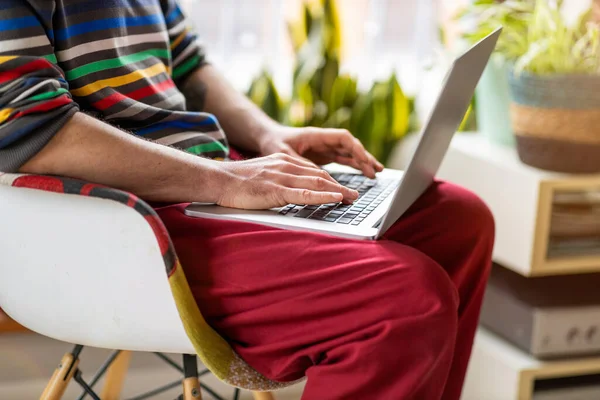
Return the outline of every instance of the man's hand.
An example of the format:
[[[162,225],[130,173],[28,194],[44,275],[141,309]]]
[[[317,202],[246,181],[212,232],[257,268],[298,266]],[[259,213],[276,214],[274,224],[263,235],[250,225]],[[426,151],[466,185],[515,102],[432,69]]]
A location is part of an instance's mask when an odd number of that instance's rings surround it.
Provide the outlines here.
[[[355,138],[346,129],[331,129],[311,127],[296,128],[277,125],[261,136],[260,152],[264,155],[283,153],[299,158],[303,157],[319,165],[323,165],[334,162],[350,166],[359,170],[367,177],[374,178],[376,172],[382,171],[384,167],[363,147],[359,140]]]
[[[207,65],[195,71],[187,80],[183,86],[183,91],[188,101],[188,106],[196,110],[201,110],[215,114],[227,135],[229,143],[239,149],[267,155],[282,153],[297,157],[303,157],[319,165],[324,165],[334,161],[360,170],[365,175],[371,178],[375,178],[375,173],[383,169],[383,165],[367,152],[360,142],[344,129],[326,129],[310,127],[304,128],[296,128],[283,126],[271,119],[245,96],[235,90],[214,67]]]
[[[358,192],[340,185],[326,172],[318,168],[314,165],[300,158],[280,153],[245,161],[229,162],[222,162],[222,169],[226,174],[216,203],[226,207],[248,209],[265,209],[283,206],[291,203],[313,205],[343,201],[349,203],[358,198]]]

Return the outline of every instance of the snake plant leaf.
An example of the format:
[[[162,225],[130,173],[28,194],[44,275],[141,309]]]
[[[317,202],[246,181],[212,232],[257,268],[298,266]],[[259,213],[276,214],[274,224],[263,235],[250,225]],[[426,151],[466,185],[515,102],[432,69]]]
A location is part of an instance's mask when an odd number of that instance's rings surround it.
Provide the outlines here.
[[[322,65],[320,77],[320,85],[318,88],[321,99],[330,99],[333,86],[336,79],[339,74],[339,61],[336,57],[327,56],[325,60],[324,64]]]
[[[352,113],[351,109],[348,107],[341,107],[334,112],[330,114],[329,118],[322,124],[323,127],[345,129],[350,130],[350,121]]]
[[[473,125],[473,118],[474,114],[473,111],[474,107],[474,103],[472,102],[471,102],[464,116],[458,129],[459,132],[470,131]]]
[[[287,119],[292,126],[303,126],[308,125],[312,118],[312,112],[314,100],[313,97],[312,90],[308,82],[295,82],[294,89],[294,97],[293,97],[289,107]]]
[[[312,109],[312,117],[307,124],[311,126],[321,127],[325,123],[328,118],[328,106],[323,100],[318,100],[314,102]]]
[[[325,24],[325,46],[329,54],[337,58],[339,58],[341,54],[341,31],[339,14],[336,0],[322,0],[323,17]]]
[[[387,82],[376,82],[373,86],[371,90],[373,100],[371,105],[372,109],[372,118],[370,130],[365,146],[377,159],[381,159],[385,145],[388,140],[388,134],[390,127],[390,120],[388,98],[388,86]]]
[[[310,18],[311,20],[310,12],[307,8],[307,5],[303,4],[303,11],[299,19],[295,21],[291,21],[287,22],[287,26],[288,32],[294,51],[297,52],[304,44],[307,40],[310,29],[309,25],[311,24]]]
[[[394,72],[387,82],[388,87],[387,90],[388,119],[389,123],[388,133],[390,136],[390,140],[399,140],[407,133],[410,114],[410,105],[408,100],[401,88],[395,73]]]
[[[282,103],[278,92],[271,76],[268,72],[264,71],[261,75],[254,80],[250,88],[248,97],[256,104],[270,117],[275,120],[280,121],[281,115]]]
[[[330,112],[334,112],[339,109],[345,106],[348,107],[352,106],[356,100],[357,93],[356,92],[356,81],[350,75],[345,74],[336,76],[331,91],[329,98],[329,106]]]
[[[311,4],[307,2],[306,1],[303,5],[303,16],[306,36],[308,37],[313,27],[313,14],[311,10]]]
[[[370,125],[372,118],[372,109],[371,105],[372,101],[372,97],[370,93],[365,93],[359,95],[352,109],[350,124],[350,130],[364,145],[368,138],[370,130]]]

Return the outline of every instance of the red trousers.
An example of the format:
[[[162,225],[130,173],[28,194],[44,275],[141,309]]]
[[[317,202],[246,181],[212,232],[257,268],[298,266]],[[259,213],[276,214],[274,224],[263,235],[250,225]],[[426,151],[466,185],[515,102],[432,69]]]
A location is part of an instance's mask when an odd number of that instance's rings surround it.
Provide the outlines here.
[[[490,266],[494,232],[493,219],[487,207],[473,194],[454,185],[438,182],[433,185],[385,235],[385,240],[375,241],[350,240],[313,233],[281,230],[248,223],[193,218],[183,215],[184,205],[167,206],[157,210],[170,233],[196,299],[206,319],[250,365],[274,381],[290,381],[306,376],[308,380],[303,397],[307,400],[359,399],[392,400],[398,399],[459,400]]]

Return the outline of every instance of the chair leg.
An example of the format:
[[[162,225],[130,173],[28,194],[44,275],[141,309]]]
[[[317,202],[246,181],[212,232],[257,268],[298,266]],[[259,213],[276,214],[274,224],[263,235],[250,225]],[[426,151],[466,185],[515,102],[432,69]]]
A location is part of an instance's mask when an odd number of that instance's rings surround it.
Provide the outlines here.
[[[253,396],[254,400],[275,400],[275,399],[274,395],[270,392],[253,392]]]
[[[202,398],[197,366],[197,357],[194,355],[190,355],[184,354],[183,357],[184,377],[183,382],[183,400],[201,400]]]
[[[66,388],[76,372],[79,362],[78,356],[82,349],[82,346],[75,346],[75,348],[72,352],[67,353],[63,356],[59,365],[53,374],[42,394],[39,400],[60,400],[64,394]]]
[[[121,351],[107,370],[106,377],[101,396],[102,400],[119,400],[121,395],[131,356],[131,351]]]

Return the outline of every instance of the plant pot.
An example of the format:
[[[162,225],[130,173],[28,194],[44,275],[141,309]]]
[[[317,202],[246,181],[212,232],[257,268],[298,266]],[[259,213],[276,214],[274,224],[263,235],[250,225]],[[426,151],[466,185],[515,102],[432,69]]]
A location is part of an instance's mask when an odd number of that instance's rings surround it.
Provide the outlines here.
[[[543,169],[569,173],[600,173],[600,76],[571,75],[540,76],[524,73],[517,76],[511,70],[509,79],[512,102],[510,108],[512,127],[516,140],[519,157],[526,164]]]
[[[490,142],[508,146],[514,146],[515,142],[511,127],[510,118],[510,101],[508,77],[508,65],[502,56],[494,53],[484,71],[476,90],[476,114],[478,129]]]

